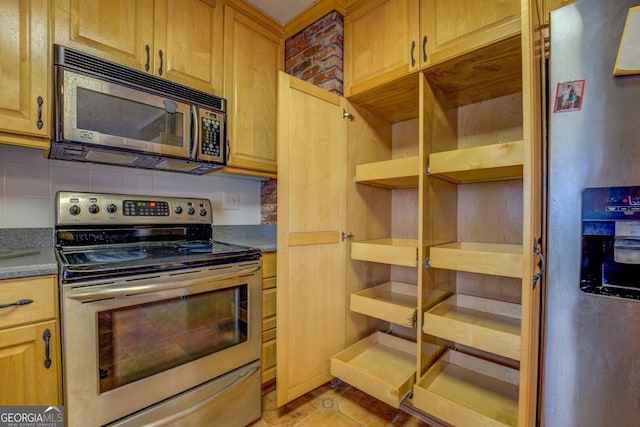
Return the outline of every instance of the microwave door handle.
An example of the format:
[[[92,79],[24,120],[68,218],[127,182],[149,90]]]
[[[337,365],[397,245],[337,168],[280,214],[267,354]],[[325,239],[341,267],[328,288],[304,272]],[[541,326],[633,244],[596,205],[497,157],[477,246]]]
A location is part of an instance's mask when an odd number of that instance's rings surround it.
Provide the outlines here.
[[[191,131],[191,145],[190,160],[197,160],[196,156],[198,152],[198,146],[200,141],[199,137],[199,133],[200,129],[198,117],[198,112],[195,105],[191,105],[191,118],[192,122]]]

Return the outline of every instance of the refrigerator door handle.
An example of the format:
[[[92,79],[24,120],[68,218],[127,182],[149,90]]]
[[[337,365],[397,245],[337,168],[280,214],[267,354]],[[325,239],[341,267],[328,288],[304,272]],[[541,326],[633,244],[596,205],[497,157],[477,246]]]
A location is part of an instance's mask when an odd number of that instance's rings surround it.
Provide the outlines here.
[[[541,259],[538,263],[539,268],[539,272],[533,276],[532,285],[533,289],[535,289],[538,281],[544,273],[545,269],[545,259],[543,255],[539,245],[541,244],[541,238],[535,239],[534,237],[533,246],[533,252]]]

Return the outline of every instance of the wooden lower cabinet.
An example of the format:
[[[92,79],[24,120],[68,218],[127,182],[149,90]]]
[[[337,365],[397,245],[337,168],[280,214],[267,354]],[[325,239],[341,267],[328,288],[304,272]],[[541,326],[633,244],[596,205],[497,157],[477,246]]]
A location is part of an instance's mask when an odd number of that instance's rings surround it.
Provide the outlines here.
[[[58,317],[57,280],[55,276],[0,280],[0,304],[7,304],[21,300],[33,300],[28,304],[8,307],[0,309],[0,378],[0,406],[9,405],[29,406],[34,405],[47,405],[56,406],[62,404],[61,395],[61,367],[59,322]]]
[[[420,411],[427,420],[439,420],[450,425],[535,426],[538,397],[538,364],[540,308],[540,286],[531,286],[539,260],[533,249],[541,234],[541,75],[540,26],[535,1],[521,0],[518,35],[488,43],[392,83],[386,83],[346,100],[281,73],[279,90],[278,227],[278,407],[336,377],[393,406]]]
[[[276,377],[276,338],[277,334],[276,323],[276,287],[277,289],[276,267],[277,259],[276,252],[265,252],[262,257],[263,263],[263,291],[262,314],[262,386],[266,385],[274,381]]]

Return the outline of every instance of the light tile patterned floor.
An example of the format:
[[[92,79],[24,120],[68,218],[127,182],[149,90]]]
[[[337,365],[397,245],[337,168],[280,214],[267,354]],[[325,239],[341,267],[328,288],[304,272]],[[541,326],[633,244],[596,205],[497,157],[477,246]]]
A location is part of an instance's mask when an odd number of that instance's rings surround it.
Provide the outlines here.
[[[428,425],[407,414],[384,403],[344,383],[326,384],[316,389],[280,408],[276,407],[275,387],[265,390],[263,397],[262,418],[254,423],[251,427],[327,427],[384,427],[388,426],[417,427],[428,427]]]

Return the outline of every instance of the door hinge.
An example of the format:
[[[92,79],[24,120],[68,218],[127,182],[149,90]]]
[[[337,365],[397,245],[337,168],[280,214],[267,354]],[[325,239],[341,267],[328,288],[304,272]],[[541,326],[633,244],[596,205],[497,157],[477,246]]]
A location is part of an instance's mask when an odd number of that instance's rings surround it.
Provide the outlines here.
[[[350,232],[342,232],[341,235],[341,240],[343,241],[348,240],[352,240],[353,238],[353,234]]]

